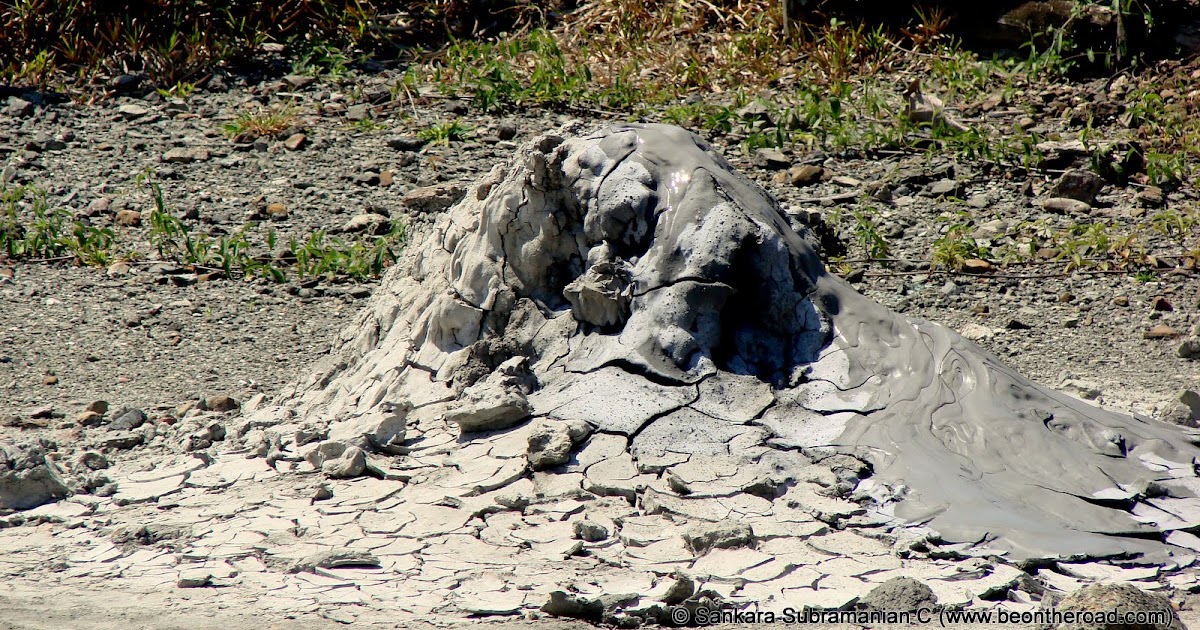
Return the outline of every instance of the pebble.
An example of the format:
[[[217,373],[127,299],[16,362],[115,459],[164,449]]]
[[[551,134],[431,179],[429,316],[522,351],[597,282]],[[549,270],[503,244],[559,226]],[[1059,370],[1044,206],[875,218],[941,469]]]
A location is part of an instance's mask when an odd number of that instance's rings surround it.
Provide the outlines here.
[[[789,159],[778,149],[770,148],[760,148],[755,150],[753,156],[754,164],[768,170],[782,170],[790,167],[791,163]]]
[[[283,144],[288,150],[295,151],[300,150],[305,144],[307,140],[307,136],[302,133],[295,133],[284,140]]]
[[[1091,205],[1083,201],[1069,198],[1057,197],[1053,197],[1047,199],[1042,202],[1042,208],[1049,212],[1067,215],[1082,214],[1087,214],[1091,212]]]
[[[401,136],[389,139],[385,142],[390,148],[401,151],[418,151],[428,143],[425,140],[416,136]]]
[[[217,395],[206,399],[205,403],[208,410],[219,412],[226,412],[237,411],[240,407],[240,402],[232,397],[225,395]]]
[[[1156,296],[1151,299],[1151,305],[1153,310],[1161,312],[1169,312],[1174,310],[1170,301],[1165,296]]]
[[[122,210],[117,213],[114,221],[117,225],[129,227],[135,227],[140,225],[142,220],[141,214],[139,211],[131,210]]]
[[[1173,339],[1182,335],[1179,331],[1168,325],[1163,324],[1159,324],[1152,327],[1142,334],[1144,339]]]
[[[127,120],[134,120],[145,116],[149,113],[148,109],[140,105],[134,104],[125,104],[118,107],[117,112]]]
[[[1188,360],[1200,360],[1200,338],[1190,338],[1183,341],[1177,349],[1177,355],[1181,358]]]
[[[210,160],[211,154],[206,148],[193,148],[177,147],[169,150],[162,157],[163,162],[175,164],[185,164]]]
[[[1156,186],[1148,186],[1138,192],[1136,196],[1137,201],[1144,206],[1155,208],[1165,205],[1166,197],[1164,191],[1160,188]]]

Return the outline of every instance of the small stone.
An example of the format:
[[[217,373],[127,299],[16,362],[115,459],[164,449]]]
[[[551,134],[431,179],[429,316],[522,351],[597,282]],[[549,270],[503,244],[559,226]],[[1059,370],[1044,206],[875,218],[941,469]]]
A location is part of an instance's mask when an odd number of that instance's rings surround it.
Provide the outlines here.
[[[118,431],[104,436],[100,442],[103,447],[119,450],[125,450],[133,448],[143,443],[144,439],[144,434],[130,431]]]
[[[1144,591],[1130,584],[1091,584],[1071,593],[1055,606],[1056,612],[1071,611],[1110,614],[1114,611],[1124,613],[1139,611],[1150,611],[1169,614],[1168,624],[1147,624],[1143,625],[1123,624],[1101,624],[1095,627],[1099,630],[1130,630],[1134,629],[1175,630],[1186,630],[1175,611],[1171,603],[1165,596]],[[1055,626],[1055,630],[1064,630],[1080,627],[1076,624],[1063,624]]]
[[[754,151],[753,158],[755,165],[759,166],[768,170],[781,170],[790,167],[790,162],[784,154],[779,149],[769,148],[760,148]]]
[[[1190,338],[1183,341],[1177,349],[1177,355],[1181,358],[1188,360],[1200,360],[1200,338]]]
[[[57,385],[60,381],[56,375],[48,375],[44,377],[43,382],[44,385],[49,386]]]
[[[1165,296],[1155,296],[1151,301],[1151,305],[1154,311],[1167,312],[1173,311],[1173,307],[1170,301]]]
[[[359,233],[371,235],[380,235],[384,234],[389,230],[391,225],[389,219],[380,215],[372,213],[364,213],[353,217],[342,226],[340,231],[344,233]]]
[[[292,74],[288,75],[284,76],[283,80],[287,82],[293,89],[302,89],[312,84],[317,80],[312,75]]]
[[[434,212],[446,209],[454,205],[463,195],[465,191],[458,186],[442,184],[413,189],[402,198],[401,203],[412,210],[419,212]]]
[[[1142,334],[1144,339],[1173,339],[1182,336],[1180,332],[1172,327],[1164,324],[1157,324]]]
[[[1042,208],[1049,212],[1061,214],[1088,214],[1092,210],[1091,205],[1083,201],[1069,198],[1057,197],[1053,197],[1042,201]]]
[[[395,150],[411,152],[418,151],[427,144],[427,141],[415,136],[401,136],[389,139],[385,142],[389,147]]]
[[[118,261],[109,266],[107,270],[107,274],[112,277],[128,275],[131,271],[131,267],[128,262],[122,261]]]
[[[106,469],[110,466],[107,458],[102,454],[95,451],[86,451],[79,456],[78,460],[79,464],[93,471]]]
[[[915,611],[923,609],[934,609],[937,604],[937,596],[929,586],[924,583],[909,577],[898,577],[887,580],[873,589],[859,601],[860,605],[870,610],[891,611]]]
[[[60,475],[60,471],[53,461],[46,458],[41,442],[25,442],[21,443],[0,443],[0,510],[21,510],[33,508],[66,496],[70,492]]]
[[[1166,199],[1164,191],[1160,188],[1156,186],[1148,186],[1137,193],[1136,198],[1139,203],[1144,206],[1157,208],[1163,206]]]
[[[800,187],[810,185],[819,181],[824,174],[824,168],[819,166],[805,164],[790,168],[786,173],[786,180],[794,186]]]
[[[980,274],[990,272],[996,268],[989,262],[981,259],[971,258],[962,262],[962,271],[969,273]]]
[[[1072,169],[1065,172],[1052,187],[1048,194],[1052,197],[1074,199],[1090,205],[1095,202],[1096,196],[1104,185],[1104,180],[1097,174],[1089,170],[1081,169]]]
[[[29,417],[33,419],[47,419],[53,417],[54,413],[54,408],[48,405],[36,408],[29,413]]]
[[[118,107],[118,113],[127,120],[132,120],[143,117],[149,113],[148,109],[142,106],[135,104],[125,104]]]
[[[702,555],[713,549],[721,549],[750,545],[753,541],[753,533],[751,527],[747,524],[730,519],[726,519],[716,523],[698,523],[689,528],[683,535],[685,541],[696,555]]]
[[[542,421],[532,429],[528,439],[527,455],[532,469],[536,471],[555,467],[567,463],[570,457],[573,444],[569,431],[565,423],[552,421]]]
[[[324,501],[333,498],[334,494],[327,484],[322,484],[316,488],[311,498],[311,502]]]
[[[141,213],[134,210],[122,210],[117,213],[114,221],[117,225],[131,227],[139,226],[141,223]]]
[[[589,542],[597,542],[605,540],[609,537],[609,532],[604,526],[589,520],[574,521],[573,528],[575,538]]]
[[[207,398],[205,402],[208,409],[213,411],[222,412],[226,412],[237,411],[240,407],[240,402],[231,397],[224,395],[219,395]]]
[[[360,550],[337,549],[328,551],[317,552],[294,563],[288,569],[289,573],[312,571],[318,568],[328,569],[342,567],[380,567],[380,561],[377,557],[369,552]]]
[[[942,179],[930,185],[929,192],[931,196],[939,197],[944,196],[958,196],[961,192],[961,184],[955,180],[951,179]]]
[[[1117,296],[1112,299],[1112,303],[1117,306],[1125,307],[1129,305],[1129,298],[1126,296]]]
[[[370,106],[366,104],[358,104],[349,107],[346,111],[346,118],[351,121],[359,121],[368,120],[372,118]]]
[[[551,592],[549,599],[542,607],[542,611],[552,616],[572,618],[595,622],[599,622],[604,614],[604,605],[598,600],[593,600],[580,595],[559,590]]]
[[[178,588],[199,588],[209,586],[211,583],[212,575],[202,570],[182,572],[176,584]]]
[[[209,160],[211,156],[210,152],[204,148],[195,148],[178,147],[168,150],[162,157],[163,162],[184,164],[189,163]]]
[[[696,586],[694,581],[690,578],[680,573],[676,573],[672,577],[674,581],[668,588],[663,597],[663,602],[669,606],[676,606],[681,604],[692,597],[696,591]]]
[[[25,100],[14,96],[8,98],[7,105],[5,109],[5,113],[10,116],[20,118],[28,117],[34,113],[35,107],[34,103]]]
[[[1010,318],[1004,327],[1009,330],[1027,330],[1033,327],[1014,318]]]
[[[306,144],[307,136],[302,133],[295,133],[284,140],[283,144],[286,149],[293,151],[299,150]]]
[[[280,220],[288,218],[288,210],[284,204],[277,202],[268,203],[266,210],[268,218],[275,220]]]
[[[379,178],[378,185],[382,187],[387,187],[394,184],[394,172],[390,170],[384,170],[379,173]]]
[[[502,124],[496,129],[496,134],[499,139],[503,141],[509,141],[514,139],[518,135],[518,130],[515,126],[507,124]]]
[[[109,427],[115,430],[130,430],[138,428],[148,421],[148,417],[142,410],[134,408],[122,411],[116,415]]]
[[[94,427],[102,424],[102,415],[93,411],[86,410],[76,415],[76,420],[79,425],[87,427]]]
[[[366,468],[366,453],[361,449],[345,442],[329,440],[321,443],[308,452],[305,458],[310,464],[319,469],[328,477],[336,479],[357,477],[362,475]]]

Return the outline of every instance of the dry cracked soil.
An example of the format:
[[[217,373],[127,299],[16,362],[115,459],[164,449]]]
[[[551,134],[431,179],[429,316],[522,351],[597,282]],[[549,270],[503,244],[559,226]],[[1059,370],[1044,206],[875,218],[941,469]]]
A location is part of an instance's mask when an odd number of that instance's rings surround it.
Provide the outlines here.
[[[383,479],[327,480],[240,456],[243,413],[264,407],[282,387],[303,380],[368,300],[377,284],[290,277],[286,283],[225,279],[154,258],[146,245],[150,226],[117,219],[121,212],[151,213],[152,197],[142,182],[151,169],[170,211],[199,233],[229,235],[251,222],[297,238],[319,229],[352,237],[383,223],[399,221],[418,234],[524,140],[582,117],[541,110],[482,115],[460,101],[430,97],[411,102],[381,98],[391,76],[353,77],[362,89],[292,77],[198,92],[185,102],[127,96],[89,107],[24,95],[36,107],[0,115],[0,149],[6,186],[31,184],[81,220],[115,229],[120,241],[143,249],[147,258],[103,270],[60,262],[0,262],[0,442],[37,440],[76,480],[72,498],[0,517],[0,627],[281,627],[444,627],[474,620],[515,628],[574,627],[579,621],[548,619],[536,611],[559,584],[586,598],[668,591],[676,569],[709,577],[700,587],[750,581],[790,601],[826,604],[820,584],[844,605],[891,576],[908,575],[927,580],[943,605],[965,607],[1030,606],[1093,582],[1127,582],[1171,596],[1185,622],[1200,623],[1191,594],[1200,588],[1193,558],[1179,557],[1174,566],[1134,567],[1085,562],[1023,569],[982,558],[895,555],[891,542],[842,530],[815,518],[796,518],[802,538],[764,536],[755,550],[718,549],[696,560],[674,532],[688,517],[639,513],[620,496],[581,501],[568,493],[543,505],[471,519],[472,496],[423,500],[419,520],[396,495],[398,484],[437,464],[435,455],[389,464]],[[1145,282],[1127,274],[1087,273],[950,275],[927,272],[925,261],[947,211],[986,215],[998,240],[1006,222],[1079,220],[1047,210],[1038,201],[1056,175],[1012,178],[948,158],[809,153],[745,154],[734,137],[709,138],[732,164],[779,199],[786,213],[823,218],[849,240],[848,214],[875,207],[897,263],[892,272],[850,273],[857,289],[895,311],[948,325],[1035,380],[1104,406],[1164,418],[1175,413],[1180,390],[1200,390],[1200,368],[1175,350],[1200,322],[1196,275],[1164,274]],[[457,455],[458,484],[478,486],[510,475],[506,462],[524,459],[527,434],[495,434]],[[287,103],[299,112],[295,127],[253,143],[234,143],[221,130],[245,108]],[[1136,188],[1105,186],[1087,213],[1119,221],[1146,213]],[[571,519],[580,513],[613,534],[616,542],[591,544],[584,559]],[[417,139],[418,131],[459,118],[471,127],[465,138],[441,144]],[[1167,205],[1195,204],[1188,186],[1165,195]],[[726,515],[753,513],[756,504],[722,505]],[[499,462],[493,469],[465,462],[485,455]],[[787,170],[810,165],[804,178]],[[1156,326],[1173,332],[1147,338]]]

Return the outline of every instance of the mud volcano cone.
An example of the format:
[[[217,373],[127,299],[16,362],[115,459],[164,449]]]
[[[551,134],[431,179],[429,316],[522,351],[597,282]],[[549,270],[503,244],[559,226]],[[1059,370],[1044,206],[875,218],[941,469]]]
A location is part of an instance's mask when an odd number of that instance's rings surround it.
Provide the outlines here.
[[[754,522],[755,531],[788,531],[794,511],[835,526],[880,527],[902,536],[906,530],[959,549],[981,546],[1014,560],[1167,554],[1200,540],[1183,531],[1200,525],[1195,435],[1160,423],[1105,411],[1036,385],[946,327],[889,312],[826,272],[811,233],[790,223],[768,193],[737,173],[700,139],[675,126],[621,125],[589,133],[572,126],[534,140],[478,181],[436,226],[418,235],[357,320],[343,332],[327,365],[258,418],[262,426],[299,423],[329,429],[324,453],[309,449],[309,461],[332,474],[346,474],[346,446],[419,460],[430,453],[448,454],[460,476],[486,448],[512,436],[529,455],[480,472],[478,483],[452,484],[437,470],[411,480],[402,497],[458,493],[459,502],[513,487],[524,503],[554,496],[564,485],[582,494],[623,497],[646,513],[682,514],[693,520]],[[723,511],[688,515],[685,499],[712,498]]]

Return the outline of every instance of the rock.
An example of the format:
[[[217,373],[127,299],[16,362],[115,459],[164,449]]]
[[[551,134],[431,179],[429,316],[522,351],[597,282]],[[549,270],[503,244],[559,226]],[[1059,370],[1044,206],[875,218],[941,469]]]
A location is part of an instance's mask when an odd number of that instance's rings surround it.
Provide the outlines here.
[[[792,162],[778,149],[770,148],[760,148],[755,150],[753,157],[754,164],[768,170],[779,170],[788,168]]]
[[[402,198],[401,203],[406,207],[415,212],[436,212],[449,208],[462,198],[464,191],[460,186],[448,184],[437,185],[417,188],[410,191]]]
[[[673,581],[663,596],[662,601],[669,606],[677,606],[683,603],[694,595],[696,591],[696,586],[694,581],[690,578],[680,573],[675,573],[671,578]]]
[[[1073,199],[1089,205],[1093,204],[1097,195],[1104,184],[1104,180],[1097,174],[1089,170],[1079,169],[1070,169],[1065,172],[1051,188],[1048,194],[1052,197]]]
[[[532,469],[536,471],[555,467],[568,462],[574,442],[571,437],[567,424],[559,421],[543,420],[532,429],[528,439],[527,455]]]
[[[467,433],[505,429],[515,425],[531,415],[532,408],[523,390],[522,382],[528,373],[524,357],[514,357],[503,364],[484,380],[465,389],[459,398],[456,407],[445,415],[445,420],[457,424],[463,434]]]
[[[281,220],[285,219],[289,216],[289,212],[284,204],[277,202],[273,202],[266,205],[267,218],[274,220]]]
[[[1137,201],[1142,205],[1148,207],[1157,208],[1163,206],[1166,200],[1165,194],[1163,190],[1156,186],[1148,186],[1138,192],[1136,196]]]
[[[295,133],[286,138],[283,142],[285,148],[291,151],[296,151],[301,149],[307,143],[307,136],[303,133]]]
[[[82,411],[76,417],[76,421],[79,425],[87,427],[95,427],[101,425],[103,421],[102,415],[92,411]]]
[[[283,80],[289,84],[294,89],[299,90],[313,84],[316,80],[316,78],[310,75],[298,74],[290,74],[283,77]]]
[[[1091,205],[1083,201],[1067,198],[1053,197],[1043,201],[1041,205],[1046,211],[1064,215],[1087,214],[1091,212]]]
[[[43,385],[50,386],[57,385],[59,382],[58,376],[51,374],[43,377]]]
[[[563,293],[572,306],[572,316],[577,320],[601,327],[607,327],[623,323],[628,317],[632,298],[630,273],[627,266],[617,262],[601,261],[591,266],[586,273],[575,280],[564,288]]]
[[[962,262],[962,271],[969,273],[979,274],[991,272],[995,270],[995,267],[989,262],[985,260],[974,258],[967,259]]]
[[[45,446],[39,442],[0,442],[0,510],[25,510],[60,499],[68,495],[69,491],[56,464],[45,456]]]
[[[1173,306],[1167,298],[1163,296],[1156,296],[1151,299],[1151,305],[1154,311],[1163,312],[1168,312],[1173,311]]]
[[[148,108],[135,104],[125,104],[118,107],[118,113],[127,120],[134,120],[146,116],[149,112]]]
[[[138,428],[148,421],[148,417],[142,410],[134,408],[134,409],[123,410],[117,414],[109,425],[112,430],[121,431],[129,431]]]
[[[496,134],[497,138],[502,141],[512,141],[518,134],[518,130],[515,126],[508,124],[502,124],[497,127]]]
[[[360,121],[372,119],[372,113],[369,105],[365,104],[356,104],[347,108],[345,116],[349,121]]]
[[[1112,299],[1112,303],[1117,306],[1124,307],[1129,306],[1129,298],[1126,296],[1117,296]]]
[[[362,475],[366,468],[366,453],[358,447],[341,441],[324,441],[309,450],[305,456],[306,461],[316,468],[320,469],[326,477],[337,479],[358,477]]]
[[[91,470],[99,470],[106,469],[110,466],[106,457],[102,454],[95,451],[86,451],[79,455],[78,460],[79,464]]]
[[[787,172],[787,181],[794,186],[806,186],[820,181],[824,173],[824,168],[818,166],[805,164],[790,168]]]
[[[340,231],[344,233],[374,235],[379,235],[386,234],[391,225],[389,218],[373,213],[365,213],[354,216],[341,227]]]
[[[1191,360],[1200,360],[1200,338],[1195,337],[1184,340],[1177,349],[1177,356],[1184,359]]]
[[[1173,339],[1181,336],[1181,332],[1168,325],[1162,324],[1158,324],[1143,333],[1143,338],[1148,339]]]
[[[226,431],[223,425],[217,422],[211,422],[202,428],[188,435],[184,443],[184,450],[189,452],[206,449],[212,446],[213,443],[224,440],[226,436]]]
[[[134,210],[121,210],[116,215],[114,221],[117,225],[129,227],[139,226],[141,223],[141,213]]]
[[[713,549],[723,549],[750,545],[754,540],[753,533],[750,525],[730,519],[726,519],[715,523],[698,523],[690,527],[683,535],[685,542],[696,555],[702,555]]]
[[[1128,624],[1124,623],[1103,623],[1089,627],[1098,630],[1186,630],[1184,626],[1167,598],[1162,595],[1146,592],[1128,584],[1092,584],[1075,591],[1058,603],[1055,609],[1060,612],[1067,611],[1100,613],[1145,611],[1160,613],[1167,617],[1163,623]],[[1057,630],[1075,630],[1081,624],[1061,624],[1053,627]]]
[[[587,520],[582,520],[573,522],[573,529],[575,538],[589,542],[599,542],[607,539],[609,535],[608,529],[597,523]]]
[[[133,448],[142,444],[145,438],[143,434],[131,431],[116,431],[108,434],[101,438],[100,443],[103,447],[118,450],[127,450]]]
[[[1010,330],[1027,330],[1033,327],[1025,323],[1014,318],[1010,318],[1005,325],[1005,329]]]
[[[177,164],[184,164],[209,160],[211,156],[210,152],[204,148],[197,148],[177,147],[169,150],[162,156],[162,161],[166,163]]]
[[[396,150],[409,152],[418,151],[426,145],[427,141],[416,136],[401,136],[389,139],[385,142],[389,147]]]
[[[329,436],[331,440],[342,441],[366,450],[375,450],[397,454],[404,454],[403,444],[406,438],[406,420],[411,407],[406,404],[370,411],[360,416],[336,423],[330,427]]]
[[[211,585],[212,575],[203,569],[198,569],[182,572],[175,585],[179,588],[199,588]]]
[[[599,622],[605,613],[602,601],[590,599],[580,595],[558,590],[550,593],[549,601],[541,607],[541,611],[553,616],[579,619],[592,622]]]
[[[227,395],[218,395],[206,398],[205,405],[208,410],[219,412],[232,412],[237,411],[240,407],[239,401]]]
[[[929,194],[936,197],[949,196],[959,196],[961,193],[961,184],[955,180],[951,179],[944,179],[932,183],[929,188]]]
[[[859,600],[859,604],[863,607],[870,610],[891,611],[915,611],[926,608],[931,609],[936,608],[938,599],[936,595],[930,587],[924,583],[909,577],[894,577],[877,586]]]
[[[35,105],[31,102],[15,96],[9,96],[5,110],[5,113],[9,116],[20,118],[31,116],[35,110]]]
[[[312,554],[295,562],[288,567],[287,573],[311,572],[318,568],[329,569],[343,567],[380,567],[380,559],[369,552],[360,550],[338,549],[337,550],[323,551]]]

